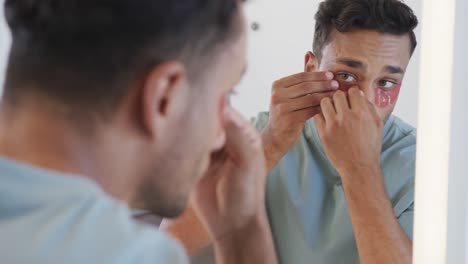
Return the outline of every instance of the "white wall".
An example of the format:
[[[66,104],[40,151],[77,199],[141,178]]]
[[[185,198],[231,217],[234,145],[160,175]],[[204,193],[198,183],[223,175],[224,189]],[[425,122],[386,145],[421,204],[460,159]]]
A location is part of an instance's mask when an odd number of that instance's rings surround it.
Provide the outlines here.
[[[258,22],[261,28],[257,31],[250,30],[249,43],[249,59],[248,72],[244,80],[237,89],[239,94],[233,100],[233,104],[247,117],[255,116],[259,111],[268,110],[269,106],[271,84],[276,79],[303,71],[305,51],[311,50],[314,30],[314,16],[320,0],[253,0],[246,3],[249,23]],[[415,126],[417,119],[417,104],[419,76],[419,48],[412,60],[411,64],[408,70],[398,105],[395,113]],[[421,14],[421,0],[408,0],[404,1],[413,8],[418,16]],[[417,33],[419,38],[419,27]]]
[[[449,184],[448,197],[447,262],[448,264],[468,263],[467,246],[466,238],[468,237],[467,219],[468,207],[467,196],[466,191],[468,187],[468,166],[466,162],[468,154],[468,106],[467,102],[468,98],[468,87],[466,79],[468,75],[468,67],[465,66],[468,59],[468,15],[468,1],[464,0],[457,0],[456,7],[455,43],[454,52],[454,68],[452,98],[451,131]]]
[[[3,89],[4,74],[5,66],[6,59],[8,51],[8,48],[10,44],[10,36],[7,30],[6,25],[4,19],[3,5],[4,1],[0,1],[0,54],[0,94]]]

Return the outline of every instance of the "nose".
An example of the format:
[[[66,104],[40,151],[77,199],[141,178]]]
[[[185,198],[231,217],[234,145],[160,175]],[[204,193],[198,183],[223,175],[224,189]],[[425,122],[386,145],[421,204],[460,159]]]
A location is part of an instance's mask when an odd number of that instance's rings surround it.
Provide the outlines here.
[[[373,82],[363,82],[359,84],[359,88],[364,92],[365,96],[370,102],[374,103],[375,92],[373,88]]]

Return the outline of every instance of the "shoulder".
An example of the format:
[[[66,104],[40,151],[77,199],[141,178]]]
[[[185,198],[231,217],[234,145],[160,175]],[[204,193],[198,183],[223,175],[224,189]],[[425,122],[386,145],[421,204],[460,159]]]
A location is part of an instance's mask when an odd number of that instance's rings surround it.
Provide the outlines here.
[[[96,245],[94,253],[98,255],[107,254],[102,256],[103,259],[110,258],[112,263],[154,263],[161,262],[175,264],[188,263],[185,251],[179,243],[155,228],[137,221],[132,216],[131,210],[124,204],[109,197],[105,197],[99,201],[96,200],[93,205],[89,205],[89,213],[84,216],[88,221],[75,224],[75,228],[81,230],[81,235],[77,235],[77,242],[81,243],[88,239],[95,239]]]
[[[410,178],[414,178],[416,157],[416,130],[415,128],[396,117],[392,117],[392,119],[388,129],[384,137],[382,151],[382,164],[385,170],[393,172],[389,174],[398,174],[405,175]]]
[[[73,196],[52,202],[45,206],[16,219],[16,223],[12,223],[7,231],[11,233],[10,243],[4,248],[0,249],[1,255],[6,254],[6,259],[10,259],[14,262],[26,263],[33,261],[43,263],[96,263],[111,263],[115,264],[126,263],[157,263],[184,264],[189,262],[182,247],[178,243],[156,229],[138,222],[132,218],[131,211],[125,204],[115,200],[103,193],[98,195],[93,193],[87,196]],[[13,249],[20,245],[32,248],[29,252],[19,254]],[[33,236],[35,241],[29,240]]]
[[[399,118],[393,116],[389,121],[388,128],[384,136],[383,145],[383,151],[396,151],[401,149],[405,149],[411,152],[415,152],[411,155],[415,155],[416,148],[417,132],[415,128],[409,124],[405,122]]]
[[[394,206],[395,213],[398,217],[406,210],[412,206],[414,202],[415,172],[416,156],[416,129],[396,116],[390,120],[389,128],[384,138],[382,153],[382,168],[387,192]]]
[[[417,132],[415,128],[411,125],[398,117],[395,116],[391,118],[394,120],[392,121],[391,130],[394,134],[400,138],[403,138],[410,139],[416,143],[416,136]]]

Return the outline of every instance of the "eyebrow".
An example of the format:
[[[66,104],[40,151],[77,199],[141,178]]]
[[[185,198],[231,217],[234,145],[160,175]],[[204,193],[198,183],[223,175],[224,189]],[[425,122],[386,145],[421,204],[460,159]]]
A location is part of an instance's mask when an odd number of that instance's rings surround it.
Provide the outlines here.
[[[368,66],[364,63],[360,61],[348,58],[342,58],[337,60],[338,63],[345,65],[352,68],[361,69],[366,69],[367,67]]]
[[[360,61],[354,59],[346,58],[342,58],[337,60],[338,63],[345,65],[349,67],[363,70],[367,68],[367,65],[364,63]],[[391,74],[402,74],[405,72],[404,71],[401,67],[389,65],[388,65],[384,67],[385,71]]]
[[[392,74],[403,74],[404,72],[404,71],[401,67],[395,66],[391,66],[389,65],[385,67],[385,71]]]

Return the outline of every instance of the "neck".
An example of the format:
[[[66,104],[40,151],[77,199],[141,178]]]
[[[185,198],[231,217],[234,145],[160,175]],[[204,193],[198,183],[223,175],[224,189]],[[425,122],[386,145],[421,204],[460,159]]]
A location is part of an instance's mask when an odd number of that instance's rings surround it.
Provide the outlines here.
[[[76,126],[56,109],[49,108],[42,103],[32,103],[14,107],[3,102],[0,107],[0,155],[23,163],[69,175],[78,175],[92,179],[99,184],[104,191],[118,199],[129,203],[133,194],[128,191],[134,188],[128,180],[127,173],[121,166],[129,161],[123,152],[125,140],[121,139],[114,129],[106,129],[102,127],[92,129],[92,132],[85,133]],[[120,164],[117,169],[115,164]]]

